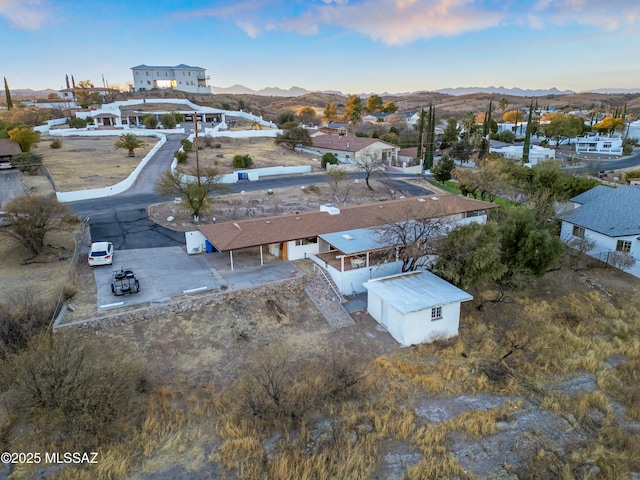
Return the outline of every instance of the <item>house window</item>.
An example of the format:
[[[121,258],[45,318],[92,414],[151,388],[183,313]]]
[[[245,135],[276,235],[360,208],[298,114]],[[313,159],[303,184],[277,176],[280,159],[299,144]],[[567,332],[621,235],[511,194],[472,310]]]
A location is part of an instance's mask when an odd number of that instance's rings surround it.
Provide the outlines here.
[[[310,244],[316,244],[317,242],[317,238],[313,238],[299,239],[295,241],[295,245],[298,246],[302,246]]]
[[[585,229],[582,227],[574,225],[572,231],[572,235],[576,237],[583,238],[585,237]]]
[[[617,243],[616,247],[616,251],[622,252],[625,253],[629,253],[631,248],[631,241],[625,240],[618,240]]]
[[[432,321],[442,319],[442,308],[443,307],[439,306],[431,309],[431,319]]]

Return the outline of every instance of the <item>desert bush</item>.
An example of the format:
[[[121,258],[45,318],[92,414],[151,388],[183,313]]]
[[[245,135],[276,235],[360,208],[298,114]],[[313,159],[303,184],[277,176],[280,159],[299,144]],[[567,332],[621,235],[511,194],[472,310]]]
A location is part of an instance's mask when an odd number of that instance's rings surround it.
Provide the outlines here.
[[[150,129],[155,129],[158,125],[158,120],[155,115],[149,114],[148,114],[142,117],[145,128]]]
[[[238,168],[249,168],[253,165],[253,161],[250,156],[245,154],[246,155],[234,155],[232,163],[233,167]]]
[[[48,326],[53,314],[53,304],[35,295],[31,290],[26,289],[14,293],[6,297],[3,304],[0,304],[0,359],[25,348],[30,338],[42,331]]]
[[[49,335],[40,335],[32,338],[23,350],[10,356],[6,361],[11,377],[5,384],[10,384],[9,405],[15,411],[24,411],[36,427],[40,442],[54,441],[67,447],[81,449],[94,447],[104,441],[118,437],[129,430],[128,421],[136,393],[137,382],[141,375],[141,369],[132,362],[123,360],[126,356],[116,348],[100,349],[94,344],[78,340],[76,336],[60,334],[53,337]]]
[[[71,283],[67,283],[63,288],[63,296],[65,301],[69,300],[76,296],[78,292],[78,288],[77,285]]]
[[[43,158],[42,155],[37,154],[30,152],[24,152],[16,155],[12,158],[12,164],[16,167],[22,172],[31,175],[35,175],[39,172],[43,162]]]
[[[207,135],[203,135],[205,136],[200,136],[198,139],[202,146],[206,147],[207,148],[214,148],[215,145],[217,145],[214,137],[209,136]],[[221,147],[216,147],[219,148]]]
[[[322,156],[321,161],[321,166],[322,168],[326,168],[327,164],[338,164],[338,160],[334,153],[328,152]]]
[[[177,123],[175,115],[170,113],[167,113],[160,116],[160,122],[165,129],[173,129],[175,128]]]
[[[280,347],[274,347],[264,351],[261,356],[247,367],[246,372],[239,384],[239,393],[241,408],[245,417],[257,418],[269,424],[280,422],[296,425],[311,411],[335,400],[343,400],[356,395],[365,377],[364,371],[360,363],[343,355],[339,355],[307,361],[293,361],[287,349]]]
[[[629,183],[631,179],[636,178],[640,178],[640,169],[633,169],[629,170],[624,171],[624,182]]]
[[[312,193],[316,194],[320,192],[320,187],[314,184],[308,184],[304,189],[306,193]]]
[[[174,152],[174,157],[177,161],[178,163],[183,164],[181,163],[186,163],[188,159],[188,155],[187,152],[186,152],[178,150]]]
[[[53,140],[50,145],[50,148],[54,149],[58,149],[62,147],[62,141],[58,138],[57,138]]]
[[[70,128],[74,128],[78,129],[87,127],[87,122],[84,118],[72,118],[68,121],[68,125]]]
[[[191,152],[193,148],[193,142],[187,139],[182,139],[181,138],[180,143],[182,147],[185,152]]]

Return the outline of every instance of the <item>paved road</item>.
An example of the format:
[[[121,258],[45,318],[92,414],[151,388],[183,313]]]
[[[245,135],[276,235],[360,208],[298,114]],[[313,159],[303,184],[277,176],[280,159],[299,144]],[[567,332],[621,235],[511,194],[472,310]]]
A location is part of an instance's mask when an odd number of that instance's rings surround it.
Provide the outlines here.
[[[564,168],[563,170],[572,173],[586,173],[590,171],[597,171],[604,170],[608,171],[613,170],[623,169],[640,166],[640,148],[635,148],[633,154],[624,158],[603,160],[595,159],[583,160],[583,163],[587,165],[587,166],[573,168],[573,167]]]
[[[19,173],[17,169],[13,169],[9,170],[0,170],[0,208],[14,198],[18,196],[24,196],[25,193],[21,183]]]

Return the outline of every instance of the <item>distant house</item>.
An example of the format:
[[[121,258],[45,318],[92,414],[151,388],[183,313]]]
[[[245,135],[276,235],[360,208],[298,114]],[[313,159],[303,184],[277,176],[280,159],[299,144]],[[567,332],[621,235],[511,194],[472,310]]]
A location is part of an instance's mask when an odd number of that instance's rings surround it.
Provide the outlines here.
[[[534,166],[540,162],[546,160],[555,160],[555,156],[556,150],[554,149],[542,147],[538,145],[531,145],[529,152],[529,162],[526,166]],[[521,145],[509,145],[501,147],[491,147],[489,151],[502,155],[506,158],[517,160],[521,160],[523,157],[523,151],[524,147]]]
[[[629,254],[636,259],[640,257],[640,186],[621,186],[614,188],[603,186],[598,186],[571,199],[576,208],[569,213],[559,216],[562,221],[561,236],[565,241],[584,238],[595,242],[593,249],[586,253],[599,258],[603,258],[611,252],[617,252]]]
[[[208,84],[209,76],[206,75],[206,69],[199,67],[182,64],[174,66],[148,66],[143,64],[132,68],[134,91],[142,91],[154,89],[172,89],[192,93],[211,93],[211,88]]]
[[[333,153],[340,161],[348,163],[354,163],[354,161],[359,161],[369,155],[380,157],[384,163],[390,165],[396,161],[400,148],[396,146],[378,139],[358,137],[329,135],[320,135],[312,138],[313,143],[311,147],[306,147],[305,150],[322,155],[326,153]]]
[[[587,136],[583,137],[577,137],[575,140],[576,153],[591,153],[615,155],[622,155],[623,151],[622,138],[616,137]]]
[[[403,346],[430,342],[437,339],[451,337],[458,334],[461,302],[472,300],[472,296],[428,271],[415,271],[386,277],[373,279],[363,284],[368,291],[367,304],[367,311],[379,323]]]
[[[97,93],[103,100],[119,92],[115,89],[103,87],[96,87],[80,88],[77,87],[73,88],[66,88],[58,91],[58,96],[63,99],[69,101],[77,101],[77,93],[80,92],[88,94]]]
[[[388,117],[394,114],[390,113],[369,113],[371,114],[367,114],[362,117],[362,121],[365,123],[374,123],[372,124],[380,123],[384,123],[386,122]]]

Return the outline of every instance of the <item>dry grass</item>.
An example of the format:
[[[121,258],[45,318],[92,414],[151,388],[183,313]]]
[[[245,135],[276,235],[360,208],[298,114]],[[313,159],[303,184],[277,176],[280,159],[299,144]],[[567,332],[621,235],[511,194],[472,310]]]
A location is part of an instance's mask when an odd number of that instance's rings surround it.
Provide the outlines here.
[[[63,137],[62,142],[62,147],[58,149],[53,149],[48,146],[54,138],[44,134],[36,152],[43,156],[44,163],[53,178],[57,191],[62,192],[100,188],[113,185],[127,178],[137,166],[141,160],[158,141],[156,137],[140,137],[147,145],[135,151],[136,157],[127,157],[127,150],[114,150],[114,144],[118,138],[114,136],[104,137]]]

